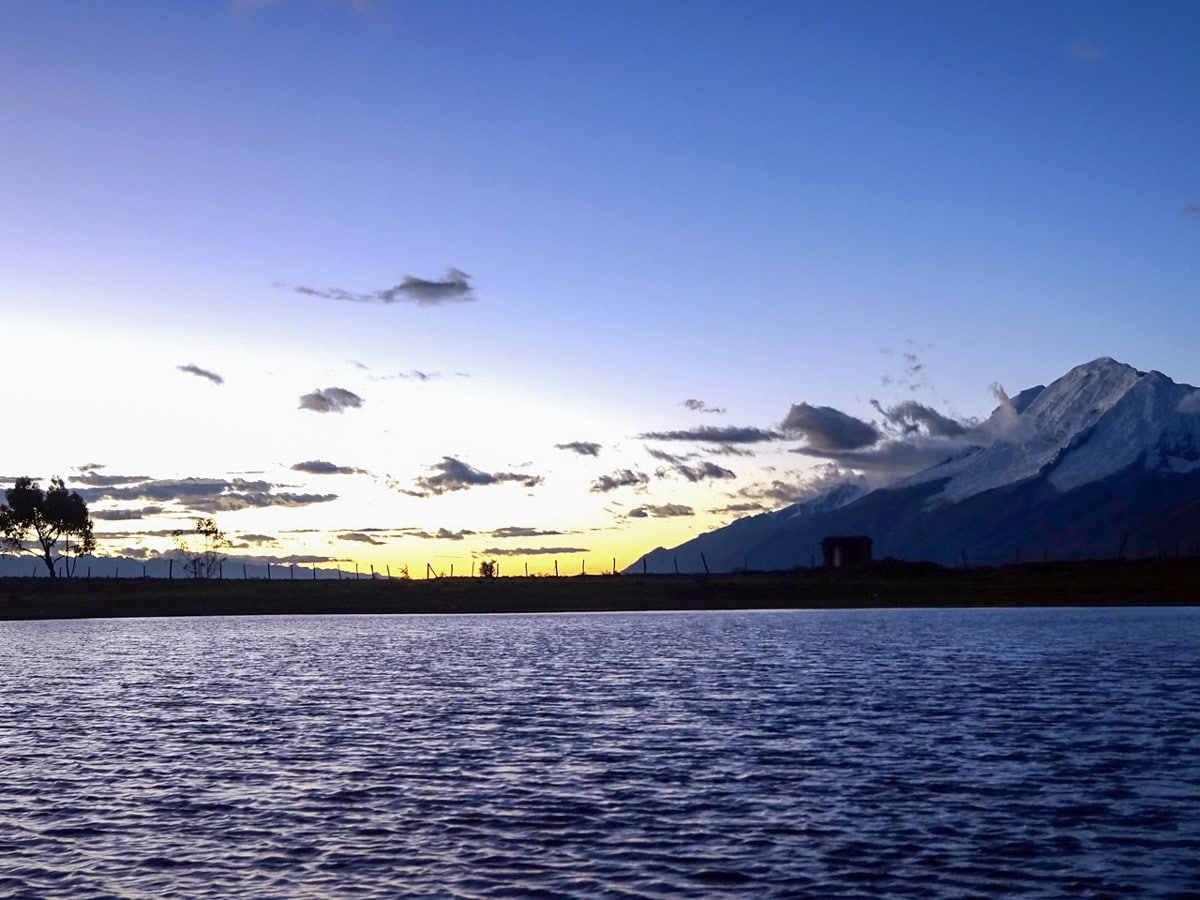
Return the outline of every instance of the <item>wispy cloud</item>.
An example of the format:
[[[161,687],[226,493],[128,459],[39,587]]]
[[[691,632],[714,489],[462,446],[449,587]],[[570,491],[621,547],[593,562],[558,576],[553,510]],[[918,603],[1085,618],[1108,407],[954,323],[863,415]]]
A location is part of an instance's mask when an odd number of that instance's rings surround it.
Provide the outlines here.
[[[361,532],[348,532],[338,534],[337,537],[341,541],[366,543],[375,546],[382,546],[386,542],[378,540],[371,535]]]
[[[552,536],[561,536],[563,532],[556,530],[545,530],[529,527],[509,526],[493,530],[490,534],[493,538],[522,538]]]
[[[357,292],[339,288],[316,288],[305,286],[294,288],[297,293],[342,301],[389,304],[399,302],[410,302],[426,306],[439,305],[450,302],[470,301],[475,299],[474,291],[467,274],[456,268],[450,268],[440,280],[406,276],[395,286],[374,291]]]
[[[657,477],[662,478],[675,474],[693,483],[710,479],[736,478],[735,473],[710,461],[702,460],[695,464],[691,463],[698,455],[677,456],[653,447],[646,447],[647,453],[652,457],[669,465],[659,469],[655,473]]]
[[[430,532],[425,530],[415,529],[404,530],[405,537],[406,536],[429,540],[439,540],[460,541],[468,537],[476,536],[477,532],[466,529],[462,529],[454,531],[441,527],[435,532]]]
[[[877,409],[888,423],[905,435],[923,432],[933,436],[948,437],[956,437],[965,433],[971,423],[961,423],[923,404],[910,400],[885,409],[878,400],[872,400],[871,404]]]
[[[793,404],[780,427],[785,433],[801,435],[814,450],[835,451],[850,450],[874,444],[882,438],[882,434],[871,424],[833,408],[825,406],[813,406],[807,403]]]
[[[643,505],[631,510],[628,514],[629,517],[636,518],[654,517],[659,518],[688,517],[694,515],[694,510],[690,506],[675,504],[667,504],[665,505]]]
[[[683,401],[682,405],[693,411],[712,414],[722,414],[726,412],[725,408],[709,406],[705,401],[691,398]]]
[[[159,515],[163,512],[163,506],[150,505],[134,508],[125,508],[89,510],[90,515],[95,519],[113,521],[131,521]]]
[[[173,503],[177,506],[171,510],[157,509],[153,514],[146,511],[155,507],[143,507],[143,515],[157,514],[162,512],[215,513],[251,508],[280,507],[298,507],[337,500],[337,494],[324,494],[276,492],[275,486],[265,481],[250,481],[239,478],[230,479],[183,478],[179,479],[149,479],[136,484],[109,485],[79,489],[79,494],[89,505],[107,501],[114,502],[153,501],[157,503]],[[94,510],[92,515],[97,516],[104,510]]]
[[[318,389],[300,397],[299,408],[321,413],[340,413],[349,408],[360,408],[364,402],[362,398],[350,391],[339,387],[330,387],[323,389]]]
[[[296,463],[291,466],[291,470],[316,475],[333,475],[368,474],[365,470],[357,468],[337,465],[331,462],[320,460],[309,460]]]
[[[529,488],[542,484],[543,477],[511,472],[500,472],[492,473],[481,471],[458,459],[446,456],[441,462],[429,467],[437,474],[421,477],[415,480],[417,491],[403,491],[414,496],[423,496],[439,495],[449,492],[503,483],[516,483]]]
[[[580,441],[571,441],[573,442],[554,444],[557,449],[569,451],[581,456],[589,456],[594,457],[598,456],[601,449],[600,443]]]
[[[590,488],[591,493],[606,493],[622,487],[641,487],[649,483],[649,475],[629,469],[616,470],[612,475],[605,475],[601,476],[593,482]]]
[[[704,426],[692,429],[639,433],[638,438],[644,440],[710,442],[714,444],[725,445],[768,442],[782,439],[782,435],[774,431],[751,427],[727,427]]]
[[[202,368],[193,364],[178,365],[176,370],[189,374],[206,379],[217,385],[223,384],[224,380],[222,377],[214,372]]]

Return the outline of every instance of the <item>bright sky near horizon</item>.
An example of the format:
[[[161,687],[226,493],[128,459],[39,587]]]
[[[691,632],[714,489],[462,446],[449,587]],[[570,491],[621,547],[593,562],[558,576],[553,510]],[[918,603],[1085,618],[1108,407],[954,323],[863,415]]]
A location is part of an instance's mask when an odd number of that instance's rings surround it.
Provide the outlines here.
[[[780,507],[849,472],[837,452],[890,445],[960,422],[989,415],[995,382],[1014,393],[1101,355],[1200,384],[1196,344],[1200,241],[1200,5],[1174,2],[402,2],[398,0],[217,0],[84,3],[44,0],[0,8],[0,267],[5,405],[0,477],[61,475],[90,501],[102,553],[148,558],[170,548],[169,532],[213,513],[242,556],[466,570],[479,558],[502,558],[502,571],[605,570],[748,514]],[[901,473],[880,462],[871,479]]]

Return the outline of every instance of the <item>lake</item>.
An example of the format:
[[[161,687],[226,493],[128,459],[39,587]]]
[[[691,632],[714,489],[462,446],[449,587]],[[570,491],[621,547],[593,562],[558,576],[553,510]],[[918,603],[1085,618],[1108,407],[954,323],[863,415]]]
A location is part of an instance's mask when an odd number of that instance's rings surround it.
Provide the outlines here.
[[[468,616],[334,616],[0,622],[0,895],[20,897],[727,897],[1196,896],[1200,891],[1200,608],[1051,609],[1047,608]]]

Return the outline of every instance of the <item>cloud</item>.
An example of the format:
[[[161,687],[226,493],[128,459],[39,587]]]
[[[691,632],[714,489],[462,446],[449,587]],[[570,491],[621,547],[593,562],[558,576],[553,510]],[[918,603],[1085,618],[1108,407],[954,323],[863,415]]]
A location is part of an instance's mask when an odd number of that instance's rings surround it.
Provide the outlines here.
[[[360,408],[364,401],[359,396],[348,390],[337,387],[322,388],[300,397],[299,408],[311,410],[318,413],[341,412],[348,408]]]
[[[430,540],[443,540],[460,541],[467,537],[475,536],[477,532],[471,530],[463,529],[453,532],[441,526],[436,532],[430,532],[422,530],[408,530],[403,533],[407,536]]]
[[[361,542],[376,546],[382,546],[386,542],[374,539],[371,535],[361,532],[338,533],[337,537],[339,540],[351,542]]]
[[[704,401],[697,399],[687,399],[683,401],[682,405],[693,411],[704,413],[717,414],[722,414],[726,412],[725,408],[708,406]]]
[[[208,380],[217,385],[223,384],[224,380],[221,376],[209,370],[204,369],[192,364],[176,366],[179,371],[194,375]]]
[[[488,556],[507,556],[512,557],[546,555],[565,555],[589,552],[589,548],[569,547],[531,547],[509,548],[494,547],[483,550],[481,555]]]
[[[594,457],[598,456],[601,449],[601,444],[593,442],[577,441],[553,445],[558,449],[567,450],[581,456],[589,456]]]
[[[1184,396],[1180,401],[1177,408],[1180,413],[1187,414],[1200,414],[1200,390],[1196,390],[1189,394]]]
[[[475,299],[469,276],[456,268],[449,268],[441,280],[432,280],[406,275],[396,286],[369,292],[354,292],[339,288],[320,289],[302,286],[294,289],[298,293],[342,301],[389,304],[399,302],[410,302],[427,306],[459,301],[470,301]]]
[[[103,475],[96,473],[94,469],[103,467],[94,465],[90,467],[74,480],[86,485],[97,487],[104,487],[148,481],[150,476],[140,475]]]
[[[151,505],[138,508],[131,508],[100,510],[88,510],[93,519],[113,521],[124,521],[135,520],[158,515],[163,512],[163,507],[156,505]]]
[[[1068,43],[1064,49],[1065,56],[1080,61],[1095,61],[1111,56],[1111,50],[1088,39],[1082,38]]]
[[[897,428],[905,435],[920,433],[923,426],[928,435],[943,437],[957,437],[967,432],[967,426],[938,412],[927,406],[912,400],[906,401],[886,409],[875,399],[870,402],[883,416],[886,421]]]
[[[1200,203],[1188,203],[1183,208],[1183,213],[1191,215],[1200,215]]]
[[[522,527],[510,526],[494,530],[490,533],[493,538],[521,538],[551,536],[561,536],[563,532],[555,530],[544,530],[528,527]]]
[[[814,450],[835,451],[851,450],[871,445],[880,440],[882,435],[873,425],[830,407],[815,407],[805,403],[791,405],[792,407],[780,427],[784,432],[798,434],[805,438]]]
[[[175,502],[183,511],[209,513],[276,506],[296,507],[331,501],[337,498],[337,494],[316,494],[274,493],[275,486],[265,481],[248,481],[238,478],[230,480],[220,479],[185,478],[181,479],[146,480],[139,484],[109,485],[79,489],[79,494],[89,504],[106,501],[136,501]]]
[[[542,477],[509,472],[488,473],[477,469],[455,458],[447,456],[439,463],[429,467],[438,474],[420,477],[414,481],[419,490],[405,492],[415,496],[441,495],[448,492],[501,483],[512,482],[531,488],[543,483]]]
[[[273,545],[277,544],[278,540],[275,536],[263,534],[249,533],[236,535],[236,538],[244,543],[244,545]]]
[[[606,493],[621,487],[637,487],[647,485],[650,479],[646,474],[628,469],[616,470],[612,475],[600,476],[590,487],[590,493]]]
[[[714,515],[729,515],[742,516],[766,511],[767,507],[763,504],[758,502],[748,502],[744,503],[735,503],[722,507],[709,509],[709,512]]]
[[[631,517],[642,518],[648,516],[660,518],[685,517],[694,516],[694,510],[690,506],[675,504],[667,504],[665,505],[645,505],[632,510],[627,514]]]
[[[883,476],[884,481],[906,476],[959,455],[969,446],[969,442],[961,439],[934,437],[922,437],[914,440],[888,440],[868,449],[830,450],[820,450],[809,447],[795,449],[791,452],[814,456],[833,461],[842,467]]]
[[[672,441],[707,441],[716,444],[737,444],[767,442],[782,439],[782,435],[773,431],[750,427],[725,427],[703,426],[695,429],[643,433],[638,435],[638,439],[647,440]]]
[[[310,460],[293,464],[291,470],[315,475],[344,474],[367,474],[364,470],[351,467],[341,466],[322,460]]]
[[[704,461],[697,465],[679,463],[657,473],[661,478],[666,471],[674,472],[692,483],[712,479],[722,479],[737,478],[736,474],[730,470],[709,461]]]

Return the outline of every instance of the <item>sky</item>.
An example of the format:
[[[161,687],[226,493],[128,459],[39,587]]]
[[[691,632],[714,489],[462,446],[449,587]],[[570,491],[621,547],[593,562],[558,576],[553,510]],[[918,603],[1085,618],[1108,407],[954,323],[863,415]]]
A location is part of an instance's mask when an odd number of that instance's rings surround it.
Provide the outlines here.
[[[498,559],[502,574],[609,571],[738,518],[783,507],[844,479],[880,482],[908,473],[900,463],[849,469],[847,451],[894,449],[987,418],[1000,399],[1102,355],[1200,385],[1196,346],[1200,237],[1200,5],[1172,2],[402,2],[398,0],[115,0],[101,4],[41,0],[0,6],[0,371],[6,384],[0,478],[61,476],[89,502],[101,554],[148,560],[172,550],[171,532],[213,515],[240,559],[465,573],[483,559]]]

